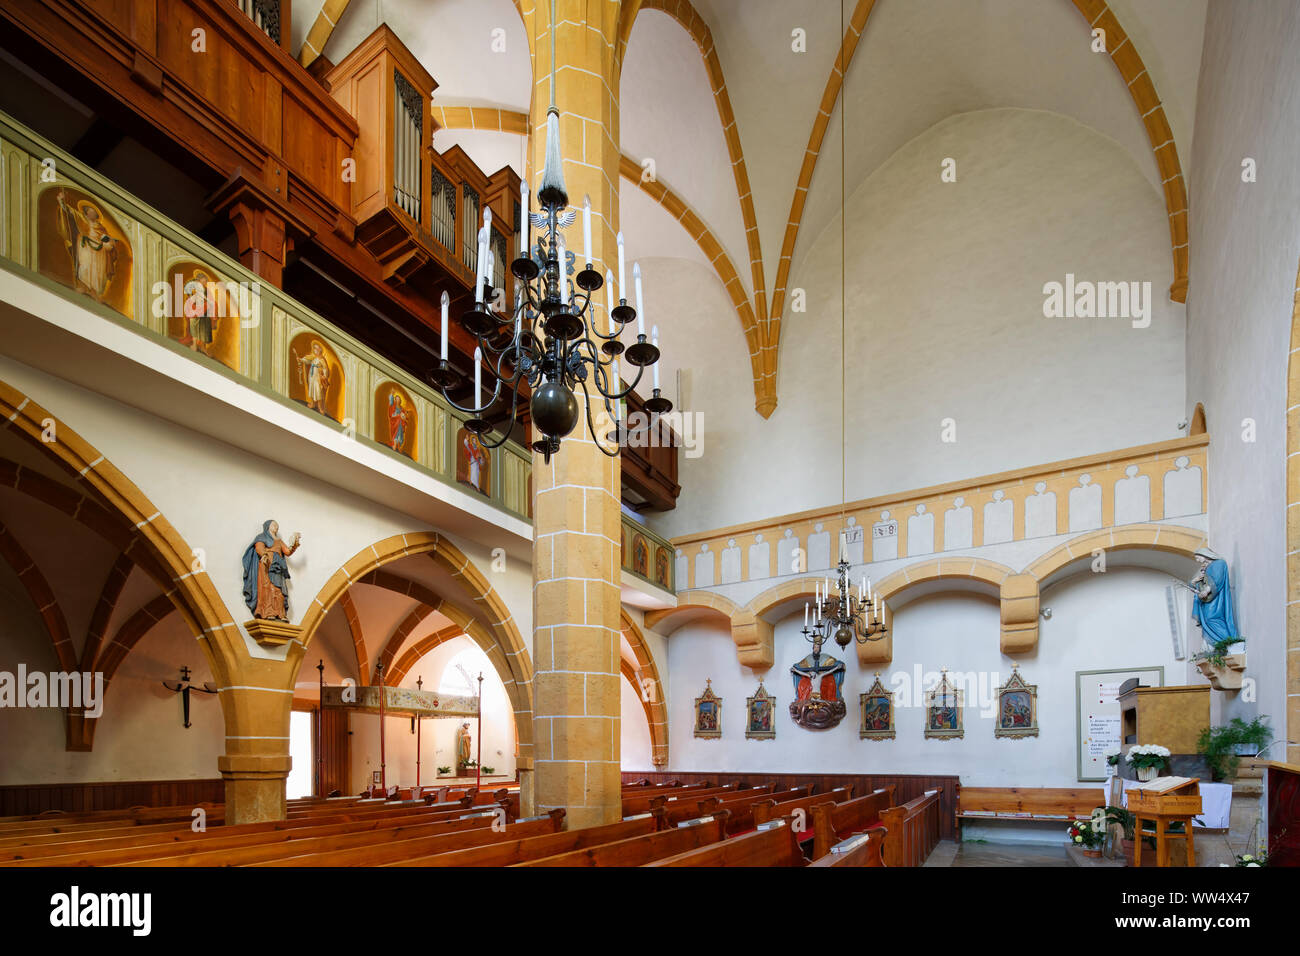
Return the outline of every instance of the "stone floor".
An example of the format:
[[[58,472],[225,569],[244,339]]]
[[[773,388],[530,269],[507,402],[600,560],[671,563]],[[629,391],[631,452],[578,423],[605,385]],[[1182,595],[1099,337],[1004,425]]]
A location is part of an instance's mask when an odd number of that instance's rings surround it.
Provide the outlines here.
[[[925,866],[950,867],[1064,867],[1071,866],[1065,846],[1008,843],[996,844],[968,842],[958,844],[953,841],[942,841],[927,860]]]

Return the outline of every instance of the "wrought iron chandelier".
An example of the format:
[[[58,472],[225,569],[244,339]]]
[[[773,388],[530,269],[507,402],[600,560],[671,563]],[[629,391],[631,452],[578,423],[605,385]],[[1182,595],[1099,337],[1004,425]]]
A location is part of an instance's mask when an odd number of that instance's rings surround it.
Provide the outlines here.
[[[814,662],[818,660],[825,642],[831,638],[843,649],[855,640],[860,644],[883,639],[888,631],[886,623],[886,606],[882,595],[872,592],[869,580],[864,574],[855,594],[849,576],[850,566],[846,533],[842,531],[839,538],[839,555],[833,595],[829,577],[815,586],[815,598],[812,606],[805,603],[803,635],[813,646]],[[847,262],[845,158],[845,108],[843,100],[840,104],[841,152],[841,338],[839,353],[841,364],[841,521],[845,518],[847,494],[846,471],[847,426],[846,415],[846,342]],[[844,5],[841,1],[841,34],[844,29]]]
[[[855,592],[849,577],[850,566],[845,539],[841,534],[840,552],[833,594],[829,577],[815,586],[815,597],[812,607],[805,603],[805,620],[803,634],[818,651],[828,638],[833,638],[842,649],[855,640],[860,644],[883,639],[888,631],[886,620],[886,606],[881,594],[872,592],[870,580],[863,576]]]
[[[541,436],[531,446],[548,461],[584,415],[594,443],[607,457],[616,457],[627,434],[620,421],[621,402],[637,387],[647,367],[655,366],[653,396],[644,403],[654,428],[656,418],[672,409],[672,403],[661,395],[658,379],[657,325],[646,339],[639,267],[634,264],[635,308],[627,303],[623,235],[617,234],[619,302],[613,303],[613,276],[608,269],[604,278],[593,266],[591,248],[591,206],[589,196],[583,206],[584,267],[569,280],[577,259],[566,247],[562,230],[577,221],[564,185],[555,90],[555,3],[551,4],[551,103],[547,115],[545,162],[536,198],[541,212],[530,212],[528,181],[521,183],[520,208],[525,218],[522,253],[509,266],[519,285],[511,312],[496,311],[499,290],[492,289],[491,210],[485,207],[480,233],[474,306],[460,317],[461,325],[475,338],[473,407],[460,406],[448,393],[461,382],[447,360],[448,295],[443,294],[441,360],[429,378],[453,407],[472,416],[464,426],[482,439],[493,426],[484,416],[496,403],[504,387],[511,392],[509,423],[495,442],[483,441],[489,449],[502,445],[517,423],[519,383],[526,381],[531,390],[531,422]],[[614,429],[598,437],[592,411],[590,385],[599,395]],[[605,286],[608,332],[598,329],[592,294]],[[627,389],[622,389],[617,363],[620,354],[638,373]],[[485,359],[496,380],[491,396],[483,402],[482,369]],[[636,341],[625,347],[620,340],[624,328],[636,321]],[[532,228],[540,230],[534,247]],[[612,451],[600,438],[612,443]]]

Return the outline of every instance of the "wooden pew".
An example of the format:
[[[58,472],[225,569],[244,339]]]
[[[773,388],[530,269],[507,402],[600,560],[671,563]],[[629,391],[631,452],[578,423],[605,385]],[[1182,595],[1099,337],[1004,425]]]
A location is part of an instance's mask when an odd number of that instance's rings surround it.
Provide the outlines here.
[[[514,866],[568,867],[627,867],[638,866],[726,839],[727,810],[713,816],[668,829],[514,864]]]
[[[879,824],[881,811],[893,805],[894,786],[889,786],[862,797],[839,803],[824,802],[814,805],[811,811],[814,835],[814,860],[819,859],[844,838]]]
[[[6,866],[58,866],[118,865],[147,859],[157,860],[254,847],[278,846],[313,839],[340,837],[361,834],[365,840],[388,839],[399,833],[442,832],[422,829],[460,823],[466,813],[463,809],[453,814],[424,812],[391,814],[358,821],[346,821],[320,825],[276,828],[263,824],[218,828],[200,834],[188,830],[175,833],[111,839],[112,846],[97,845],[102,841],[86,841],[29,848],[21,860],[5,861]],[[473,826],[491,825],[492,820],[488,819]]]
[[[969,787],[959,785],[957,789],[957,807],[955,813],[957,837],[961,841],[961,826],[964,820],[982,821],[993,820],[1068,821],[1089,816],[1094,808],[1106,805],[1103,788],[1003,788]]]
[[[671,856],[642,864],[647,866],[698,867],[738,866],[765,867],[779,866],[783,867],[806,866],[808,862],[800,849],[797,835],[788,820],[782,819],[765,824],[765,828]]]
[[[295,867],[382,866],[407,859],[561,832],[565,813],[563,809],[554,809],[545,815],[522,819],[499,830],[483,823],[490,823],[486,817],[474,817],[462,822],[469,823],[477,821],[480,825],[457,832],[392,841],[376,844],[279,857],[250,864],[267,867]]]
[[[665,813],[664,824],[669,827],[675,826],[682,822],[708,815],[718,809],[725,808],[730,809],[730,804],[733,800],[736,806],[747,810],[749,800],[759,799],[770,794],[772,784],[736,791],[725,790],[697,799],[695,795],[680,797],[676,801],[655,802],[652,806],[661,806]]]
[[[754,824],[757,826],[779,817],[790,817],[802,812],[805,821],[810,820],[811,809],[814,805],[827,802],[842,803],[852,798],[852,785],[846,785],[835,789],[825,794],[812,794],[778,803],[775,799],[760,800],[754,803],[752,810]]]
[[[890,834],[883,847],[883,858],[886,866],[901,867],[917,867],[922,865],[939,841],[939,790],[932,790],[898,807],[892,807],[880,811],[880,819]]]
[[[733,782],[719,786],[695,786],[667,791],[639,793],[633,796],[623,796],[621,801],[623,817],[651,811],[652,807],[664,803],[670,803],[689,798],[697,800],[716,793],[735,790],[739,784]]]
[[[885,865],[882,858],[882,850],[887,833],[883,828],[851,837],[832,847],[831,851],[810,865],[812,867],[881,867]]]
[[[731,814],[728,824],[728,835],[735,835],[755,828],[753,808],[760,801],[772,801],[781,802],[806,797],[812,788],[812,784],[774,793],[766,788],[758,788],[756,792],[749,792],[726,798],[708,798],[700,802],[700,812],[706,815],[720,809],[728,809]]]
[[[289,830],[322,825],[370,822],[371,826],[401,818],[430,818],[429,813],[440,814],[443,819],[461,815],[469,811],[456,805],[456,809],[449,811],[432,811],[418,807],[391,807],[384,813],[356,813],[343,806],[330,814],[296,819],[235,826],[209,826],[206,831],[194,832],[189,822],[139,826],[117,826],[112,824],[102,829],[30,837],[8,845],[0,845],[0,866],[11,860],[46,856],[82,849],[108,849],[141,844],[204,839],[217,834],[251,833],[275,830]]]
[[[477,847],[409,858],[382,865],[396,867],[470,867],[507,866],[652,833],[661,828],[655,814],[642,814],[613,824],[487,844]]]

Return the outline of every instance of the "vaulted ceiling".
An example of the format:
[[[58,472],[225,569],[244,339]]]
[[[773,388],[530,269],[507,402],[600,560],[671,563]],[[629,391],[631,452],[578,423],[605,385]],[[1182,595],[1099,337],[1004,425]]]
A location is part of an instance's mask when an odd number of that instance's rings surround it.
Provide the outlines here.
[[[753,364],[756,409],[766,416],[774,408],[780,322],[803,257],[840,211],[842,189],[850,193],[910,140],[954,114],[1005,107],[1056,112],[1070,117],[1119,143],[1164,203],[1169,222],[1169,295],[1185,300],[1188,260],[1186,182],[1207,0],[743,0],[642,0],[626,48],[620,90],[624,172],[620,219],[633,257],[681,258],[710,264],[732,301],[736,325]],[[526,37],[513,0],[300,0],[295,6],[295,41],[328,35],[322,53],[336,62],[383,21],[399,35],[437,80],[438,150],[459,142],[488,172],[508,163],[522,173],[526,155],[522,132],[531,94],[531,65]],[[1105,49],[1097,49],[1097,30],[1105,30]],[[842,80],[841,53],[849,66]]]

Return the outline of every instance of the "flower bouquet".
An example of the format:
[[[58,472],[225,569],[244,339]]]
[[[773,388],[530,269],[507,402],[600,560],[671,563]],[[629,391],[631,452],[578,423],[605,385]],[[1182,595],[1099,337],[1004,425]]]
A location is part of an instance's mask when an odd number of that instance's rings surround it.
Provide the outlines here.
[[[1135,769],[1139,781],[1148,781],[1156,778],[1162,769],[1168,768],[1170,753],[1168,748],[1157,745],[1135,745],[1127,752],[1126,759]]]
[[[1091,820],[1075,820],[1067,828],[1067,834],[1072,844],[1082,846],[1085,856],[1096,857],[1101,856],[1101,846],[1104,841],[1104,831],[1097,828]]]

